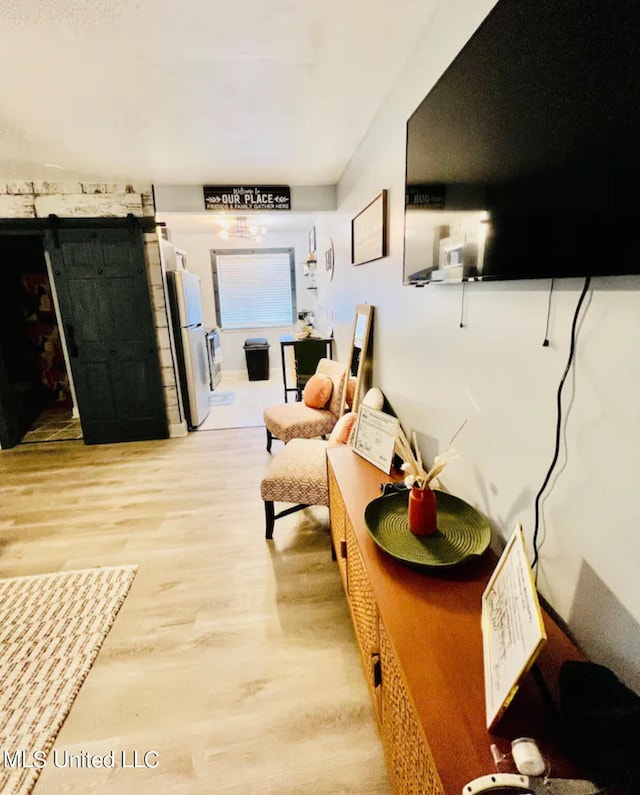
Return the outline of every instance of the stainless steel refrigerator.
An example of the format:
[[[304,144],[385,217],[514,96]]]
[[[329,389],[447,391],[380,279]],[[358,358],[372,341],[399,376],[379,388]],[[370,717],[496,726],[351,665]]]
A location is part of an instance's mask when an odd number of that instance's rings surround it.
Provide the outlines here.
[[[186,420],[190,430],[199,427],[209,413],[210,377],[208,355],[205,332],[203,325],[200,285],[200,278],[195,274],[185,270],[167,271],[167,278],[179,373]]]

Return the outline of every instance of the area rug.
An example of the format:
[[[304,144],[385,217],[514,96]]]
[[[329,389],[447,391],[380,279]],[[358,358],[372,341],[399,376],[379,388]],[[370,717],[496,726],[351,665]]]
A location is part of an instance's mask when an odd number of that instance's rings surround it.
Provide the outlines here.
[[[209,405],[214,406],[222,406],[234,404],[233,403],[235,396],[235,392],[229,391],[225,391],[221,392],[215,392],[210,395],[208,401]]]
[[[0,580],[0,755],[0,792],[4,795],[26,795],[31,792],[46,758],[117,614],[126,597],[137,570],[137,565],[80,570]]]

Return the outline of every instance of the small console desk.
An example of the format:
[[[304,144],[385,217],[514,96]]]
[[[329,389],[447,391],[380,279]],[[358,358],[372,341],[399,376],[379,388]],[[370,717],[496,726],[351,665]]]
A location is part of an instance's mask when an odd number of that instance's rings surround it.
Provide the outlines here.
[[[365,506],[380,494],[379,484],[393,480],[345,446],[327,449],[331,539],[353,621],[364,671],[380,732],[393,792],[397,795],[460,795],[468,781],[496,772],[489,745],[495,743],[504,754],[510,752],[510,740],[523,736],[535,737],[543,755],[550,760],[552,777],[585,777],[563,755],[546,699],[531,675],[526,676],[504,716],[491,733],[486,730],[481,607],[481,597],[498,558],[490,549],[478,560],[437,576],[409,567],[380,550],[369,535],[364,519]],[[548,638],[536,665],[557,704],[556,686],[560,666],[565,659],[584,659],[579,651],[547,613],[543,616]]]
[[[288,403],[288,396],[289,392],[298,392],[297,385],[289,386],[287,382],[287,373],[285,355],[286,347],[294,348],[294,358],[295,356],[295,347],[305,345],[309,341],[324,342],[326,346],[326,358],[333,359],[333,338],[328,338],[316,337],[298,340],[291,334],[280,336],[281,355],[284,389],[284,400]]]

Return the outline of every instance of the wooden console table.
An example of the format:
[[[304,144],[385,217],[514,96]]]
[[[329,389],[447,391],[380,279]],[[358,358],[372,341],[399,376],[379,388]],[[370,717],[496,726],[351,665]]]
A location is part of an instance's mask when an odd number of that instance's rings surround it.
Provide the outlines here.
[[[479,560],[439,576],[411,568],[380,550],[370,537],[364,521],[365,506],[380,494],[380,483],[392,480],[345,446],[328,449],[331,536],[360,649],[361,657],[384,747],[391,784],[396,795],[461,795],[464,785],[474,778],[496,772],[489,746],[494,742],[503,753],[510,752],[510,740],[523,736],[535,737],[544,756],[550,760],[552,777],[583,777],[564,757],[546,698],[531,674],[525,678],[518,694],[493,732],[486,730],[481,614],[481,596],[498,559],[490,549]],[[555,703],[559,668],[565,659],[584,659],[578,650],[546,612],[544,618],[548,641],[538,660],[538,669]]]

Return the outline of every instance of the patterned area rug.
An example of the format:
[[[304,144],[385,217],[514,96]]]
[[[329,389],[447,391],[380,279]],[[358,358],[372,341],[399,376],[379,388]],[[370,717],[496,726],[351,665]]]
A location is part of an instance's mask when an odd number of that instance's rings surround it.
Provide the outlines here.
[[[69,711],[129,590],[138,566],[124,566],[92,569],[0,580],[0,755],[0,792],[4,795],[26,795],[34,786],[42,765],[39,760],[46,758]]]
[[[208,400],[208,404],[212,406],[221,406],[234,404],[233,403],[235,396],[235,392],[231,391],[225,391],[221,392],[215,392],[210,394]]]

